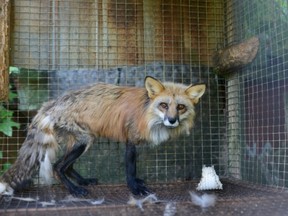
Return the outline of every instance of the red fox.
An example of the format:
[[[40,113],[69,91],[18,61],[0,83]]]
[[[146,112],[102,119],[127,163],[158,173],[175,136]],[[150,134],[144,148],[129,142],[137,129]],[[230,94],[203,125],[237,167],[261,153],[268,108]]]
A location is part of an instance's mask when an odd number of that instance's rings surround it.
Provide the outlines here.
[[[44,103],[30,124],[26,138],[18,153],[18,157],[15,162],[0,178],[0,194],[13,194],[14,190],[21,188],[32,176],[35,170],[39,169],[39,174],[47,183],[51,182],[53,175],[64,184],[71,194],[78,196],[84,196],[88,194],[87,190],[79,185],[97,184],[97,179],[86,179],[79,175],[73,167],[75,160],[83,154],[93,144],[93,140],[100,136],[127,144],[125,157],[127,186],[133,194],[146,194],[150,192],[142,180],[136,177],[136,146],[147,143],[151,145],[156,145],[183,134],[188,134],[194,123],[195,112],[194,107],[204,93],[206,88],[205,84],[191,85],[187,86],[179,83],[163,82],[149,76],[145,79],[145,88],[129,87],[123,87],[104,83],[100,83],[67,93],[57,99]],[[65,145],[65,154],[55,162],[55,156],[60,144]],[[75,181],[78,185],[70,181]]]

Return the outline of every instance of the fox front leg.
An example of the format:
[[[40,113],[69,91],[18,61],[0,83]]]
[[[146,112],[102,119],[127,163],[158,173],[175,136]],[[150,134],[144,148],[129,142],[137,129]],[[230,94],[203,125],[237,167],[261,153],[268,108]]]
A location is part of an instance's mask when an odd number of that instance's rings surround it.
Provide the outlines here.
[[[126,146],[125,162],[126,164],[126,177],[127,185],[131,192],[135,195],[145,195],[151,192],[149,190],[144,184],[144,181],[140,179],[136,178],[136,149],[135,145],[131,144],[132,143],[127,143]]]

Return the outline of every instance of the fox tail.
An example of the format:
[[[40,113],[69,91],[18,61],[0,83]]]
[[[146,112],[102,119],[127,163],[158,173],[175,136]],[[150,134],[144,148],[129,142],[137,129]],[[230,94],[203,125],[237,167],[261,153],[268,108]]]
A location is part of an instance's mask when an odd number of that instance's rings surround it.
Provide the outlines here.
[[[53,175],[52,165],[51,163],[55,158],[57,148],[57,144],[54,136],[49,129],[42,125],[42,129],[37,127],[32,125],[29,130],[26,138],[23,144],[18,153],[18,157],[15,162],[0,178],[0,195],[3,194],[12,195],[14,191],[23,187],[27,184],[33,175],[36,170],[40,169],[39,175],[41,180],[42,178],[46,184],[51,183]]]

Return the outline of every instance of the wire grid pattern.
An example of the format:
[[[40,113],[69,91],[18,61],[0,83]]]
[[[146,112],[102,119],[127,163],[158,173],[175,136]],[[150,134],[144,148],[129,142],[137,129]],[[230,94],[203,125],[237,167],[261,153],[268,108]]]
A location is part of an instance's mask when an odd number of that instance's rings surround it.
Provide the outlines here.
[[[72,199],[64,188],[59,186],[45,187],[36,187],[20,193],[16,193],[14,198],[8,197],[0,197],[0,204],[1,207],[0,212],[6,215],[44,215],[50,215],[54,214],[65,215],[159,215],[239,215],[259,215],[263,216],[267,215],[285,215],[288,209],[286,204],[287,196],[287,190],[281,190],[269,187],[260,187],[256,185],[238,181],[234,179],[223,179],[224,190],[200,192],[195,192],[199,195],[208,194],[216,196],[216,202],[214,206],[203,209],[192,203],[189,192],[194,191],[197,185],[197,181],[189,181],[185,182],[153,184],[149,185],[157,198],[157,203],[143,203],[142,209],[136,206],[126,204],[130,199],[131,195],[125,185],[101,185],[88,187],[90,193],[88,197],[71,200]],[[103,200],[103,197],[105,201],[98,205],[94,205],[90,202]],[[19,198],[27,198],[38,199],[31,201],[19,200]],[[143,199],[143,197],[133,197],[136,199]]]
[[[15,120],[21,123],[21,129],[14,129],[13,137],[0,137],[2,153],[1,166],[8,165],[16,159],[17,152],[26,136],[27,126],[43,102],[60,95],[65,91],[100,81],[121,85],[143,86],[144,76],[150,75],[162,80],[178,82],[187,84],[201,82],[207,83],[208,89],[205,96],[197,108],[197,117],[194,129],[189,137],[181,137],[158,147],[152,148],[145,146],[138,148],[138,176],[149,182],[184,180],[200,177],[203,164],[209,165],[214,164],[217,172],[223,176],[226,172],[226,156],[224,143],[225,123],[224,107],[225,103],[224,80],[216,76],[210,68],[210,60],[215,47],[223,42],[224,19],[224,2],[208,0],[204,2],[194,1],[146,1],[131,0],[127,1],[67,0],[62,1],[54,0],[17,0],[12,2],[11,64],[19,69],[19,73],[11,75],[11,81],[14,91],[18,94],[18,98],[7,105],[14,111]],[[76,165],[76,169],[84,176],[98,178],[100,182],[116,184],[125,182],[124,169],[124,155],[125,145],[104,139],[98,139],[87,153],[80,158]]]
[[[192,62],[197,64],[203,62],[209,64],[209,56],[212,50],[208,50],[211,44],[221,43],[223,31],[223,1],[206,1],[202,3],[197,1],[184,1],[177,3],[170,1],[139,1],[135,0],[123,1],[89,1],[73,0],[59,1],[55,0],[45,1],[31,1],[23,0],[13,2],[15,24],[13,32],[13,47],[12,58],[13,64],[18,64],[22,67],[48,70],[57,69],[65,69],[109,68],[113,66],[143,64],[150,61],[162,60],[172,62],[179,62],[192,64],[191,57],[197,56]],[[207,40],[206,34],[213,36]],[[187,42],[188,46],[179,45]],[[188,32],[193,34],[187,36]]]
[[[287,127],[288,123],[287,118],[288,108],[287,104],[288,94],[288,62],[287,53],[288,31],[287,32],[288,21],[287,17],[288,11],[287,1],[247,1],[232,1],[231,7],[231,11],[227,13],[230,18],[227,23],[228,35],[229,36],[227,42],[231,44],[239,42],[254,36],[258,36],[260,40],[260,44],[258,53],[253,63],[246,67],[236,71],[227,81],[228,126],[229,160],[229,170],[231,175],[235,177],[257,183],[284,187],[288,187],[288,171],[287,162],[288,152]]]
[[[95,1],[68,0],[64,1],[32,1],[18,0],[12,2],[12,45],[11,50],[12,64],[20,69],[20,75],[13,75],[13,90],[17,90],[18,100],[7,104],[13,110],[17,121],[21,122],[21,130],[14,130],[13,137],[1,137],[2,167],[14,160],[26,134],[27,125],[42,102],[60,95],[63,91],[97,81],[140,86],[145,75],[153,75],[160,79],[188,83],[201,81],[208,83],[208,91],[197,110],[196,126],[189,137],[183,137],[156,148],[140,147],[138,159],[139,177],[144,178],[149,183],[175,181],[174,184],[148,184],[159,198],[176,203],[178,215],[198,214],[210,215],[284,215],[287,211],[287,192],[244,184],[244,180],[254,183],[269,184],[282,188],[287,187],[287,74],[287,58],[286,49],[287,33],[286,20],[287,6],[284,1],[260,1],[263,7],[259,7],[259,1],[220,1],[215,6],[215,11],[209,11],[207,6],[219,1],[182,1],[178,4],[168,1],[159,6],[157,1],[151,6],[151,1],[126,1],[124,5],[119,1],[113,5]],[[129,215],[145,214],[141,210],[126,205],[129,195],[127,188],[116,184],[124,182],[124,144],[99,139],[88,153],[80,159],[77,167],[85,177],[96,177],[104,184],[115,184],[115,186],[99,186],[91,187],[91,198],[105,195],[106,203],[98,208],[94,208],[82,202],[70,204],[67,209],[62,206],[46,207],[43,209],[34,202],[15,201],[7,202],[3,196],[0,201],[1,210],[12,215],[53,215],[90,215],[95,214],[118,215]],[[255,61],[249,66],[235,72],[226,82],[228,129],[225,141],[225,120],[224,116],[225,92],[223,79],[214,75],[210,67],[211,44],[222,46],[240,42],[257,34],[261,40],[259,52]],[[230,175],[243,181],[223,181],[225,190],[215,192],[218,197],[217,206],[207,211],[203,211],[190,203],[188,191],[195,189],[196,182],[183,183],[183,179],[199,178],[203,164],[214,164],[219,175]],[[15,195],[26,197],[40,196],[51,202],[51,196],[63,198],[67,195],[67,190],[55,184],[52,189],[41,186],[37,189],[31,188]],[[162,215],[165,208],[164,204],[145,207],[147,215]],[[188,25],[177,25],[178,13],[188,16]],[[223,35],[223,7],[227,3],[225,42]],[[206,35],[215,36],[220,42],[207,38]],[[188,49],[177,44],[189,43]],[[191,34],[182,31],[188,28]],[[145,16],[138,16],[140,10]],[[182,8],[191,8],[188,12]],[[213,25],[207,25],[213,19]],[[156,25],[151,17],[157,20]],[[115,19],[113,23],[108,17]]]

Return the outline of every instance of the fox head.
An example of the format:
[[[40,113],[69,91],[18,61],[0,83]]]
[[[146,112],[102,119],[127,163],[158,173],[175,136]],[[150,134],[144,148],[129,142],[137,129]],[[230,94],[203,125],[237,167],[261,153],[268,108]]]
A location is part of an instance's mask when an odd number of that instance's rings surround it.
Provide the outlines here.
[[[204,93],[206,88],[205,84],[201,84],[191,85],[187,86],[182,84],[176,83],[165,82],[163,83],[156,79],[152,77],[148,76],[145,80],[145,87],[148,93],[148,97],[150,98],[151,102],[151,113],[153,120],[150,121],[151,124],[161,124],[165,126],[170,129],[181,127],[186,127],[182,129],[188,131],[193,125],[194,115],[195,117],[194,105],[197,104]]]

